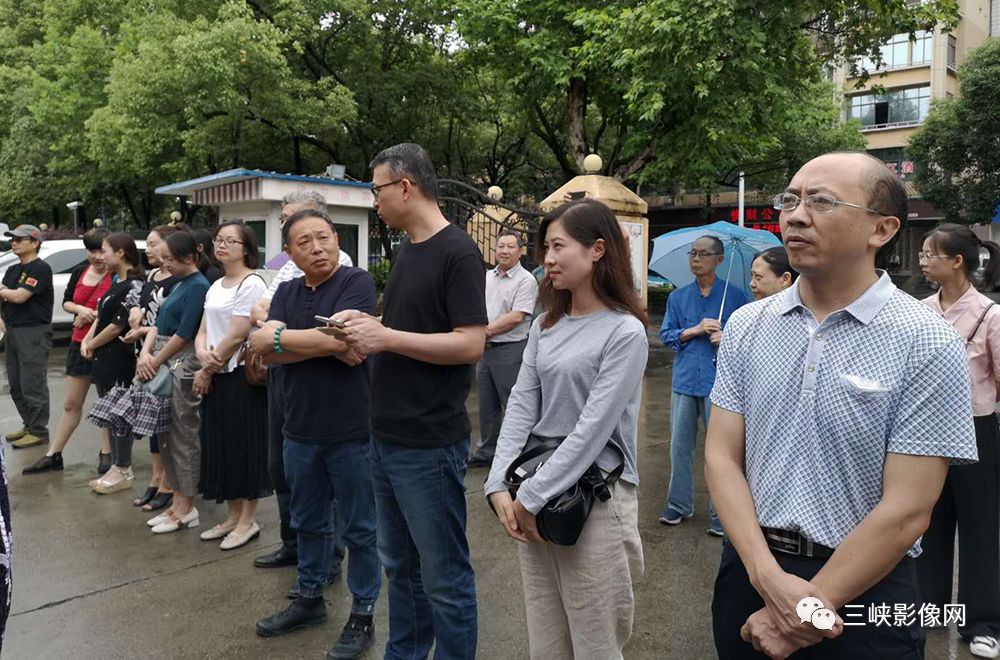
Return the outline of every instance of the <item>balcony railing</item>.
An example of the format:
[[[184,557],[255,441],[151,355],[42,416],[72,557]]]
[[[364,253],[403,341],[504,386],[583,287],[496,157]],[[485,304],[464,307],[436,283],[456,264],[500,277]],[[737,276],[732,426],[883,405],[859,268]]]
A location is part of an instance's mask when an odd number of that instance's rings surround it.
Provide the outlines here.
[[[862,132],[877,132],[902,129],[910,128],[918,126],[924,121],[922,120],[908,120],[910,121],[894,122],[862,126]]]

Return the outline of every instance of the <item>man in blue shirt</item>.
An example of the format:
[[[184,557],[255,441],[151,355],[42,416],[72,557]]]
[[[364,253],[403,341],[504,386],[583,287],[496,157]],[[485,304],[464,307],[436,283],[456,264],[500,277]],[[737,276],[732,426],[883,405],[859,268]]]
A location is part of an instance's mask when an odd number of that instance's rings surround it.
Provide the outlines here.
[[[715,236],[702,236],[694,242],[688,254],[690,269],[696,281],[673,292],[670,296],[660,335],[662,342],[676,352],[673,369],[670,419],[671,425],[671,471],[666,507],[658,520],[665,525],[677,525],[694,514],[692,464],[699,416],[707,429],[711,404],[708,399],[714,383],[716,352],[722,336],[722,328],[734,311],[750,301],[744,290],[716,276],[716,269],[724,261],[724,244]],[[710,502],[709,508],[710,518],[709,534],[722,537],[723,533],[721,525]]]

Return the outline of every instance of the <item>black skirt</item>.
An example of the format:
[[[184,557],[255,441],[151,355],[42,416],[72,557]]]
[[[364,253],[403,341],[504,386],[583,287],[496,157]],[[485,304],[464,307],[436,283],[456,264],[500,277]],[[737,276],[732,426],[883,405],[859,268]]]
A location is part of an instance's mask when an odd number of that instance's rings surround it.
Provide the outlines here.
[[[68,347],[66,359],[66,375],[72,377],[91,377],[92,369],[92,362],[84,358],[81,353],[81,342],[71,342]]]
[[[242,365],[232,372],[214,375],[211,392],[203,398],[201,405],[201,472],[198,490],[205,499],[220,502],[241,499],[256,499],[270,495],[272,490],[268,469],[267,420],[267,393],[265,388],[247,385]]]

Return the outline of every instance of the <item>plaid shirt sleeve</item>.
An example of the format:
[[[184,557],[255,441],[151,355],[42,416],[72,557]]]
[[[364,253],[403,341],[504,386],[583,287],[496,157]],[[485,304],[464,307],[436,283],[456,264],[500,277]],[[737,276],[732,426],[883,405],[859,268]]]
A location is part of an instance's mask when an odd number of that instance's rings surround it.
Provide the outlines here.
[[[742,339],[746,326],[745,307],[733,313],[724,331],[718,353],[716,377],[710,397],[713,404],[736,413],[745,414],[745,394],[746,390],[745,377],[745,350]]]
[[[966,355],[961,338],[956,335],[943,344],[932,337],[921,337],[914,349],[910,369],[894,415],[887,446],[887,452],[901,454],[946,457],[954,464],[974,463],[978,458],[971,402],[970,379]]]

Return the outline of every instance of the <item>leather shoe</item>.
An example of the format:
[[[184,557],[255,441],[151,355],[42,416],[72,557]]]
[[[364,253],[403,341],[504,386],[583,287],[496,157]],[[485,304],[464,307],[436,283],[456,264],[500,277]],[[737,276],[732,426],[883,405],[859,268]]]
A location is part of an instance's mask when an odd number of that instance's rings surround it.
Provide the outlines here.
[[[493,456],[484,456],[474,453],[467,461],[467,468],[476,468],[491,467],[493,460]]]
[[[64,469],[63,459],[61,453],[48,456],[44,456],[22,470],[22,474],[32,474],[50,471],[56,471]]]
[[[299,584],[297,580],[289,590],[286,595],[289,600],[295,600],[300,596]],[[337,573],[329,576],[324,584],[324,589],[326,589],[333,584],[341,579],[342,572]]]
[[[310,599],[299,598],[294,601],[284,610],[257,622],[256,627],[257,634],[263,637],[272,637],[284,635],[302,628],[321,625],[326,622],[327,617],[325,603],[322,598]]]
[[[287,546],[283,545],[271,553],[259,556],[254,559],[254,566],[261,568],[274,568],[297,565],[298,554],[287,547]]]

